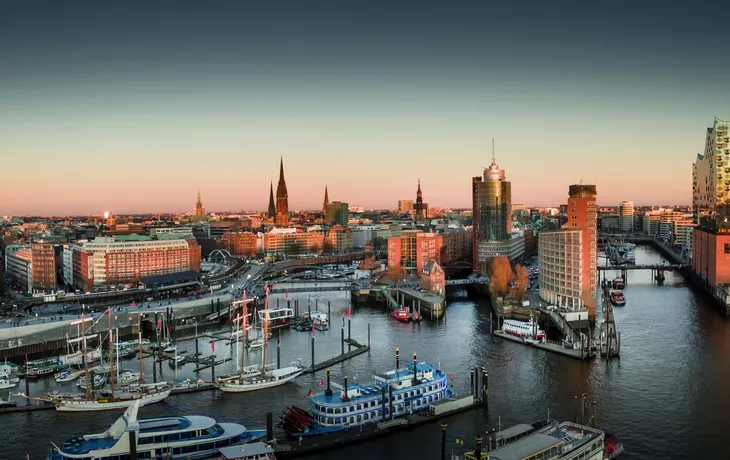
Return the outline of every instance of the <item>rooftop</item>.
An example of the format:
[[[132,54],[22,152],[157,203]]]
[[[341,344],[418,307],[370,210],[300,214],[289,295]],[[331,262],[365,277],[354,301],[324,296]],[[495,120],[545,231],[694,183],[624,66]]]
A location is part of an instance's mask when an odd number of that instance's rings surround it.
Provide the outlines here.
[[[490,452],[489,456],[490,460],[521,460],[555,446],[562,444],[563,441],[552,436],[541,434],[536,434],[522,439],[503,447]]]
[[[274,450],[263,442],[256,442],[248,444],[236,446],[232,446],[219,449],[219,453],[222,455],[224,459],[235,459],[244,457],[260,455],[274,452]]]

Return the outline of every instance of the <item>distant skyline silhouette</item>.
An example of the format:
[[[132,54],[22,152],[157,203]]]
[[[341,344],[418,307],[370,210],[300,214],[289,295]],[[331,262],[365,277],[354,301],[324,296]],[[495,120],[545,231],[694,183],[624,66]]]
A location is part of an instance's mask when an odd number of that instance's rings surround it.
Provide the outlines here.
[[[325,184],[331,199],[372,208],[395,208],[398,199],[415,199],[418,177],[428,206],[471,207],[471,178],[490,162],[492,137],[496,139],[496,160],[512,183],[513,202],[534,206],[557,206],[567,201],[568,186],[578,180],[598,186],[598,204],[611,205],[627,199],[637,204],[690,204],[693,160],[704,144],[704,132],[715,116],[730,120],[730,94],[724,87],[730,66],[720,45],[726,41],[725,4],[706,9],[693,4],[618,1],[600,4],[580,2],[393,2],[377,1],[358,3],[327,1],[258,3],[209,1],[52,2],[46,1],[6,4],[0,17],[0,157],[4,174],[0,195],[0,215],[193,212],[198,186],[207,211],[267,209],[271,181],[277,182],[279,157],[284,157],[290,209],[321,209]]]

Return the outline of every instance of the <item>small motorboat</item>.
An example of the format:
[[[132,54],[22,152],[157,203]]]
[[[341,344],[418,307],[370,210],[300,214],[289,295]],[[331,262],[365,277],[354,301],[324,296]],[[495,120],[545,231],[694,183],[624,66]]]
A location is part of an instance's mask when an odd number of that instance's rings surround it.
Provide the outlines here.
[[[139,382],[140,378],[139,372],[134,372],[130,370],[125,370],[119,374],[118,379],[118,384],[127,384],[137,382]]]
[[[186,358],[184,355],[177,355],[175,356],[169,360],[169,365],[172,367],[181,366],[185,364]]]
[[[92,388],[97,389],[101,388],[106,382],[106,376],[97,374],[93,376]],[[79,379],[76,385],[82,389],[86,390],[86,379]]]
[[[407,309],[402,308],[391,311],[391,316],[395,319],[402,322],[408,322],[412,319],[411,318],[409,313]]]
[[[0,398],[0,409],[16,407],[17,403],[13,401],[10,401],[6,398]]]
[[[610,300],[613,306],[625,306],[626,301],[622,291],[620,290],[613,290],[610,294]]]
[[[82,374],[78,372],[73,372],[66,370],[55,374],[54,378],[57,383],[64,383],[74,381]]]

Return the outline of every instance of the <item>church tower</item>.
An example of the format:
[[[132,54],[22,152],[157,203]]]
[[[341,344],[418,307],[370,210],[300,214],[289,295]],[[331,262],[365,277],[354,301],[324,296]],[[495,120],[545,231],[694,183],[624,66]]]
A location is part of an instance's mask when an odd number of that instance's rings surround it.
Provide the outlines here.
[[[416,201],[414,205],[414,220],[424,216],[424,208],[421,188],[420,185],[420,177],[418,180],[418,184]]]
[[[276,226],[285,227],[289,225],[288,202],[288,194],[284,176],[283,161],[283,156],[280,163],[280,175],[277,187],[276,200],[276,207],[275,211],[276,215],[275,222]]]
[[[269,218],[274,219],[276,216],[276,210],[274,198],[273,185],[273,181],[270,186],[270,195],[268,209],[266,217]]]
[[[202,202],[201,198],[200,189],[198,189],[196,206],[195,208],[194,215],[197,216],[203,216],[205,215],[205,211]]]
[[[325,186],[325,190],[323,206],[323,210],[322,212],[326,214],[326,210],[327,206],[329,203],[328,195],[328,191],[327,186]]]

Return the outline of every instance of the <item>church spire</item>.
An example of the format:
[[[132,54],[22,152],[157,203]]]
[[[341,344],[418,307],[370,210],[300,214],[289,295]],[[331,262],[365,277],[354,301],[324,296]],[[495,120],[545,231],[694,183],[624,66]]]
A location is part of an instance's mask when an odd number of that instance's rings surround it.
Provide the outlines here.
[[[326,213],[326,209],[328,204],[329,204],[328,191],[327,185],[326,187],[325,185],[325,190],[323,206],[323,213]]]
[[[277,187],[276,198],[276,225],[280,227],[286,227],[289,225],[288,202],[288,194],[284,175],[283,158],[282,156],[280,164],[280,175]]]
[[[202,202],[201,197],[200,188],[198,188],[197,195],[197,200],[196,205],[198,206],[202,206]]]
[[[271,182],[270,189],[270,196],[267,214],[268,219],[269,218],[275,218],[276,214],[276,210],[275,205],[273,187],[273,182]]]
[[[283,160],[283,156],[282,155],[280,162],[280,172],[279,181],[280,183],[285,181],[284,176]]]

